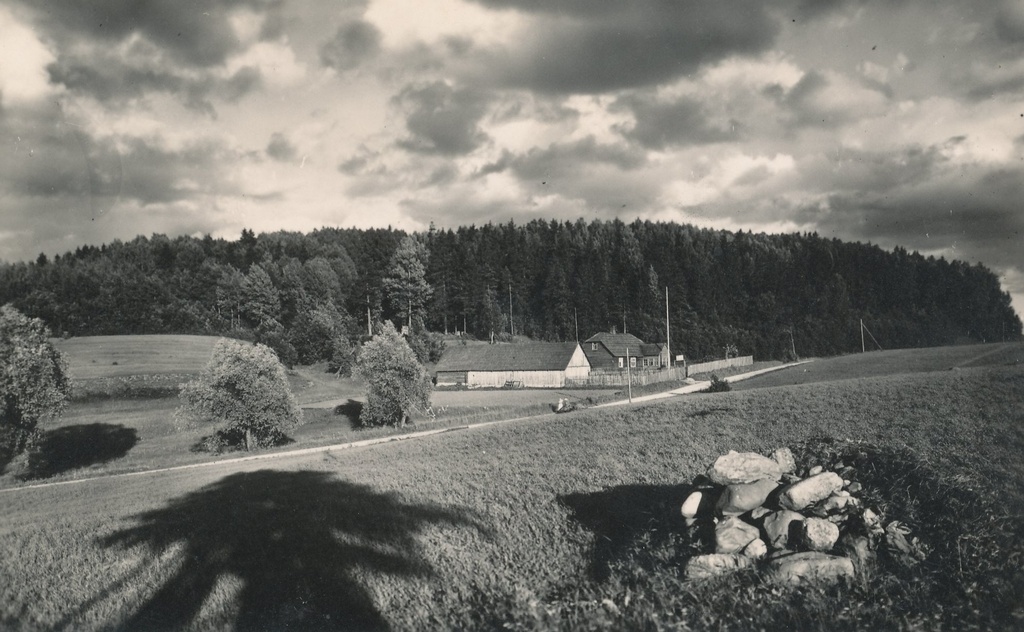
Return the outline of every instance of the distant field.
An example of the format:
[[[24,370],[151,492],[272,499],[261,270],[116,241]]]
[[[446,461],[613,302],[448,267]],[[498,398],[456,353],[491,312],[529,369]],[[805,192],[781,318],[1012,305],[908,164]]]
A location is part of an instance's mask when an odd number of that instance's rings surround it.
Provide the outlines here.
[[[815,437],[861,439],[883,446],[907,446],[959,488],[997,492],[1010,531],[1024,514],[1024,365],[993,365],[927,373],[899,374],[675,398],[639,406],[586,411],[441,435],[421,440],[273,461],[96,481],[77,485],[0,493],[0,629],[231,629],[237,626],[381,629],[536,629],[1014,629],[1024,613],[1024,580],[1019,573],[1022,546],[991,550],[975,542],[982,516],[957,516],[967,535],[952,548],[963,556],[949,576],[963,589],[940,599],[919,588],[912,571],[902,583],[872,582],[824,591],[782,590],[750,580],[720,582],[700,592],[680,580],[672,529],[678,529],[678,508],[693,477],[726,450],[766,450]],[[102,409],[78,421],[104,423]],[[965,362],[979,353],[936,355]],[[638,560],[655,556],[660,566],[640,568]],[[939,366],[937,359],[917,362],[900,361],[920,367]]]
[[[197,374],[208,361],[217,337],[180,335],[132,335],[128,336],[93,336],[54,340],[55,346],[67,356],[73,378],[81,380],[142,375],[179,374]]]
[[[1024,361],[1024,343],[994,343],[987,344],[869,352],[823,359],[794,368],[768,374],[734,384],[734,390],[744,390],[881,376],[942,371],[972,367],[1020,366]]]

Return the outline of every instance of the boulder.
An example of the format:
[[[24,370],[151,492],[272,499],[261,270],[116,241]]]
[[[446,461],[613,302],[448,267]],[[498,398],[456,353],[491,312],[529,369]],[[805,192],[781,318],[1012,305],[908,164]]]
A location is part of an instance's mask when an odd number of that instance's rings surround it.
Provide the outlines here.
[[[704,495],[702,491],[694,491],[685,500],[681,508],[681,513],[683,517],[689,521],[696,518]]]
[[[833,472],[823,472],[788,486],[782,492],[779,498],[779,503],[783,508],[798,511],[826,498],[843,487],[843,479]]]
[[[781,466],[776,461],[758,454],[749,452],[739,453],[731,450],[728,454],[719,457],[708,470],[707,475],[713,482],[722,485],[730,485],[740,483],[750,483],[764,479],[779,480],[783,473]]]
[[[849,558],[831,555],[815,551],[798,553],[789,553],[775,557],[769,563],[769,577],[781,583],[796,584],[811,582],[831,582],[854,577],[854,564]]]
[[[800,513],[788,510],[781,510],[772,513],[765,518],[764,523],[764,528],[767,538],[767,542],[773,549],[785,549],[788,545],[790,535],[793,524],[802,522],[805,518]]]
[[[750,518],[753,520],[759,520],[764,517],[774,512],[766,507],[761,506],[754,509],[750,512]]]
[[[767,547],[765,543],[762,539],[758,538],[749,543],[742,551],[742,554],[747,557],[754,559],[760,559],[766,556],[767,552]]]
[[[772,453],[770,458],[778,463],[781,468],[783,473],[790,473],[795,472],[797,466],[795,458],[792,452],[789,448],[779,448]]]
[[[715,528],[715,553],[737,553],[743,550],[746,546],[759,537],[759,532],[758,528],[743,521],[736,517],[730,517],[718,523]]]
[[[692,557],[685,566],[685,576],[690,579],[696,579],[712,577],[752,567],[754,562],[752,558],[737,554],[706,554]]]
[[[778,487],[778,481],[770,479],[764,479],[751,483],[738,483],[727,486],[720,497],[716,506],[716,511],[722,516],[739,515],[748,512],[762,505],[770,493]]]
[[[823,501],[820,506],[825,514],[833,514],[859,505],[858,500],[848,494],[843,496],[841,491],[830,496]]]
[[[832,549],[838,540],[840,533],[839,527],[830,521],[818,518],[808,518],[803,521],[801,534],[803,543],[810,551],[828,551]]]

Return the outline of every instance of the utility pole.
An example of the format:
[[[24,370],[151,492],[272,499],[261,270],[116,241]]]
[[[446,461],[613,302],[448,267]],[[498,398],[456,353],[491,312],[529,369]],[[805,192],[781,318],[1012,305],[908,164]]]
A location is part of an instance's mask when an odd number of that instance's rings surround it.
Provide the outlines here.
[[[370,299],[368,294],[367,297],[367,335],[372,338],[372,325],[370,303]]]
[[[627,377],[628,399],[629,403],[632,403],[631,382],[630,358],[629,353],[629,348],[627,345],[626,350],[626,360]]]
[[[791,347],[793,358],[798,361],[799,358],[796,353],[795,348],[795,344],[793,335],[793,331],[792,326],[788,333],[789,333],[791,340]]]
[[[667,344],[666,342],[667,363],[666,367],[671,368],[671,343],[669,317],[669,290],[667,285],[665,291],[666,322],[666,336]]]
[[[578,319],[577,308],[574,307],[574,318],[575,334],[577,344],[579,342],[578,327]]]
[[[862,345],[862,353],[865,353],[866,350],[865,347],[864,328],[863,319],[860,319],[860,334]]]
[[[514,323],[512,307],[512,292],[511,281],[509,284],[509,310],[510,332],[513,337],[515,334],[514,327]]]

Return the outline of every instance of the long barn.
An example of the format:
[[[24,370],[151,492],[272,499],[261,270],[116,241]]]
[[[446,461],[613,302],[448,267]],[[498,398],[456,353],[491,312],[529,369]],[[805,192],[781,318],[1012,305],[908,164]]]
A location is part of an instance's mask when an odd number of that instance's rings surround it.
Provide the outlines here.
[[[461,385],[471,387],[501,387],[508,386],[542,388],[556,388],[564,386],[567,378],[575,380],[584,379],[590,375],[590,364],[580,345],[574,342],[566,343],[530,343],[463,346],[453,345],[448,347],[436,368],[436,383],[440,386]]]

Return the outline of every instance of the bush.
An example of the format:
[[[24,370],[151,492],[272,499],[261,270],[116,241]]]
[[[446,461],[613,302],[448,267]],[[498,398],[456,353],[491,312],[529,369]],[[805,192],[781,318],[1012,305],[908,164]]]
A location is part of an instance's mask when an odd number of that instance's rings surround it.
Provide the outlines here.
[[[446,346],[443,336],[439,334],[422,330],[416,333],[407,337],[407,342],[421,364],[425,364],[429,363],[436,364],[441,358]]]
[[[186,425],[205,422],[226,423],[225,436],[234,437],[248,449],[275,445],[283,431],[301,422],[302,414],[290,389],[284,369],[277,356],[270,348],[260,344],[251,345],[228,339],[221,339],[214,348],[211,359],[198,378],[184,385],[179,396],[182,402],[176,415]]]
[[[412,350],[389,321],[384,323],[380,333],[362,347],[357,360],[356,374],[368,383],[367,401],[360,414],[360,424],[367,426],[392,425],[403,426],[413,407],[428,407],[432,382]]]
[[[0,308],[0,473],[12,459],[26,451],[38,434],[37,427],[40,422],[55,418],[66,408],[71,391],[71,384],[66,363],[62,355],[49,341],[50,333],[40,319],[29,319],[8,304]]]
[[[331,346],[331,353],[328,362],[328,371],[336,374],[340,376],[350,376],[355,363],[356,349],[345,336],[338,336],[333,339]]]
[[[726,380],[719,378],[716,374],[712,374],[710,385],[701,392],[708,393],[715,393],[732,391],[731,386]]]

